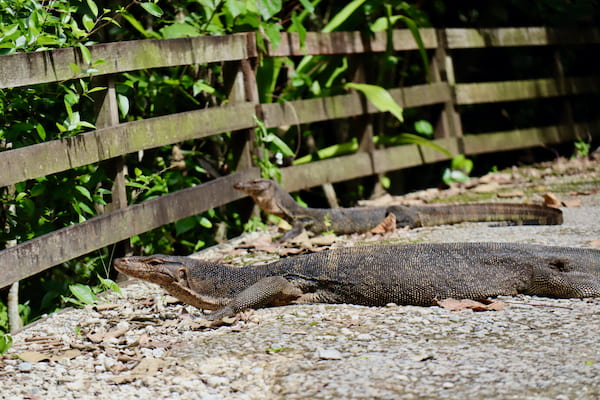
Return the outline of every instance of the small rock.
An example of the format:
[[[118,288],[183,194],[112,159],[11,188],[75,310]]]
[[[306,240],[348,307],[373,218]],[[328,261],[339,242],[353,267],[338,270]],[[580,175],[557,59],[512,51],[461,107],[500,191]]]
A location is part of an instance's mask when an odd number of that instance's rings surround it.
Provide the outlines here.
[[[317,357],[322,360],[338,360],[342,359],[342,355],[338,350],[332,349],[318,349],[317,353]]]
[[[22,362],[18,364],[18,368],[19,372],[23,372],[28,373],[32,371],[34,363],[30,362]]]

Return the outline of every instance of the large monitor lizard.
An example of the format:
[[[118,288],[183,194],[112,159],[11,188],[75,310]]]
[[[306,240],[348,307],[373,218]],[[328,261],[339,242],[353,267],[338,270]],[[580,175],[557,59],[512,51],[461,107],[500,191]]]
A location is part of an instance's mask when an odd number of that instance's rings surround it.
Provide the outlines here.
[[[143,257],[127,257],[114,260],[116,269],[128,275],[158,284],[183,302],[203,309],[218,310],[210,316],[214,319],[230,316],[245,309],[276,305],[323,302],[381,306],[390,303],[428,306],[446,298],[479,299],[501,295],[525,294],[561,298],[600,297],[600,250],[507,243],[431,243],[423,244],[365,246],[335,249],[288,258],[265,264],[239,268],[187,257],[158,255]]]
[[[537,205],[506,203],[485,203],[438,206],[407,206],[397,205],[378,207],[359,207],[332,209],[309,208],[299,205],[288,192],[272,180],[258,179],[236,184],[234,188],[248,194],[264,212],[281,217],[293,226],[280,240],[286,240],[294,237],[305,229],[314,233],[332,231],[337,234],[347,234],[359,232],[368,232],[382,222],[388,214],[394,213],[397,227],[410,227],[429,226],[467,222],[509,221],[521,225],[546,225],[562,224],[563,220],[561,210],[554,208]]]

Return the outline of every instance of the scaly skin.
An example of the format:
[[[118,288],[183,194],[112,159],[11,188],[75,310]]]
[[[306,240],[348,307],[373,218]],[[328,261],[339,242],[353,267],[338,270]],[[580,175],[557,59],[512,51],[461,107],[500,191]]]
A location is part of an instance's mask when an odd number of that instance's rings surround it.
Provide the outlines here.
[[[366,246],[336,249],[283,259],[267,264],[237,268],[217,263],[185,257],[157,255],[148,257],[128,257],[115,260],[114,267],[125,274],[158,284],[180,300],[201,308],[218,309],[213,318],[229,316],[248,308],[299,303],[348,303],[375,306],[381,306],[390,303],[427,306],[445,298],[478,299],[502,295],[524,294],[563,298],[600,297],[600,250],[505,243],[438,243],[426,244]]]
[[[360,207],[333,209],[323,209],[302,207],[280,186],[275,181],[264,179],[258,179],[236,184],[234,188],[248,194],[264,212],[278,216],[290,223],[294,227],[281,239],[285,240],[295,236],[305,229],[314,233],[320,233],[331,230],[337,234],[346,234],[358,232],[368,232],[382,222],[389,213],[395,214],[397,227],[410,227],[429,226],[467,222],[510,221],[518,225],[563,224],[562,213],[559,209],[536,205],[505,203],[489,203],[439,206],[404,206],[398,205],[382,207]]]

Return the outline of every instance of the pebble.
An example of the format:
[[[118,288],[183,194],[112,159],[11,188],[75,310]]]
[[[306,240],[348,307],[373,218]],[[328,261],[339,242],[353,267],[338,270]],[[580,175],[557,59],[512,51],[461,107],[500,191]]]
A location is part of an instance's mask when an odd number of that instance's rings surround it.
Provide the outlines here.
[[[322,360],[341,360],[342,358],[342,354],[338,350],[332,349],[318,349],[317,352],[317,357]]]

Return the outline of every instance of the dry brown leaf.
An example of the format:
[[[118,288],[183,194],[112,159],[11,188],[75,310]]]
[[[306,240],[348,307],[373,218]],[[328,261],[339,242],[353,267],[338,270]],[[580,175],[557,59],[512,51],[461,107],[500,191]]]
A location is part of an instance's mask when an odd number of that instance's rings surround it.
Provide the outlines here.
[[[132,382],[137,379],[155,375],[158,370],[163,368],[167,366],[167,362],[160,359],[144,358],[128,373],[119,376],[113,377],[109,380],[116,384],[120,384]]]
[[[24,352],[18,353],[16,356],[21,360],[25,362],[30,362],[34,363],[42,361],[49,360],[50,358],[50,354],[40,352],[32,351],[26,351]]]
[[[328,246],[332,244],[336,241],[337,237],[338,236],[332,233],[328,233],[330,234],[322,235],[318,235],[310,239],[311,243],[316,246]]]
[[[306,249],[311,249],[313,246],[307,232],[305,231],[304,231],[292,239],[287,242],[291,244],[292,244],[298,247],[300,247]]]
[[[545,193],[542,195],[544,200],[544,205],[548,207],[558,208],[562,206],[562,202],[553,194],[551,193]]]
[[[562,201],[562,203],[565,207],[572,208],[580,207],[581,205],[581,200],[577,199],[574,199],[570,200],[566,200]]]
[[[80,355],[82,351],[75,349],[71,349],[64,351],[51,351],[47,352],[27,351],[16,354],[18,358],[25,362],[30,362],[35,363],[43,361],[58,361],[62,359],[72,359]]]
[[[594,247],[600,246],[600,239],[595,239],[597,240],[593,240],[587,243],[588,246],[596,246]]]
[[[500,301],[491,301],[485,300],[477,301],[469,299],[463,299],[459,300],[451,298],[448,298],[440,301],[436,299],[436,304],[441,307],[447,310],[452,311],[459,311],[467,309],[470,309],[474,311],[501,311],[505,305]]]
[[[523,191],[517,190],[515,191],[505,192],[497,193],[497,197],[502,198],[509,198],[522,197],[525,195]]]
[[[501,185],[497,182],[493,181],[485,184],[481,184],[473,188],[472,190],[477,193],[489,193],[497,191]]]
[[[396,228],[396,217],[394,213],[389,213],[382,222],[375,227],[370,232],[374,234],[381,234],[390,232],[394,232]]]

